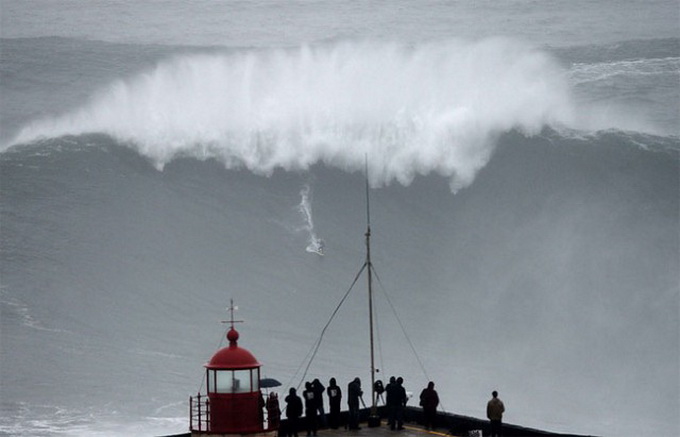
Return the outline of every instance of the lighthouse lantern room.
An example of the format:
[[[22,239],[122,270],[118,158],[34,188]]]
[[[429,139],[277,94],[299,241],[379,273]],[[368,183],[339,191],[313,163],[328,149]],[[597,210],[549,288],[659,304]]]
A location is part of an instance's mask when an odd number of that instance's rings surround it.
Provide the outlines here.
[[[227,334],[228,346],[217,351],[205,366],[206,371],[205,376],[207,395],[199,395],[190,398],[190,428],[193,436],[207,436],[240,435],[244,434],[275,435],[276,429],[271,426],[272,421],[265,422],[264,409],[265,403],[260,387],[260,364],[252,353],[238,345],[239,334],[234,327],[233,311],[237,308],[232,304],[229,309],[231,313],[230,328]]]

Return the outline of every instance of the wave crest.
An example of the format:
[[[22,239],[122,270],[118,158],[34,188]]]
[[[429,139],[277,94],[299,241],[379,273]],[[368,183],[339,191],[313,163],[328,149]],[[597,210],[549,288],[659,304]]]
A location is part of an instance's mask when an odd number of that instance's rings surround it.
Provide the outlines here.
[[[425,44],[413,47],[392,43],[341,43],[324,46],[175,57],[157,65],[155,69],[109,85],[78,110],[58,117],[35,122],[22,129],[14,143],[30,142],[38,138],[94,132],[107,133],[139,150],[160,168],[177,156],[220,159],[228,167],[244,166],[257,173],[268,174],[278,167],[287,170],[305,169],[318,162],[347,170],[361,170],[368,155],[372,185],[381,185],[395,180],[408,185],[416,175],[435,172],[450,178],[453,191],[471,183],[477,171],[488,162],[499,134],[515,128],[530,135],[545,126],[572,125],[574,111],[566,73],[550,56],[523,43],[502,38],[477,42],[453,41]]]

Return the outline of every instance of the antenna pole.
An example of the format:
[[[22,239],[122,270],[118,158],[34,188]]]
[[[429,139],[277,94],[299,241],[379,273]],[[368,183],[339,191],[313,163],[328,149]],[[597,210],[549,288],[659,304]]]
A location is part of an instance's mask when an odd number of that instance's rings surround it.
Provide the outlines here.
[[[371,376],[371,386],[372,402],[369,420],[369,426],[380,426],[380,419],[377,413],[377,402],[375,390],[375,376],[374,339],[373,316],[372,287],[372,266],[370,254],[370,238],[371,234],[370,223],[370,213],[369,190],[368,172],[367,157],[366,158],[365,168],[366,176],[366,200],[367,222],[367,230],[365,235],[366,239],[366,263],[368,278],[369,317],[370,342]]]
[[[369,191],[369,180],[368,171],[367,156],[366,154],[365,161],[365,179],[366,201],[367,224],[369,230],[370,232],[370,212]]]

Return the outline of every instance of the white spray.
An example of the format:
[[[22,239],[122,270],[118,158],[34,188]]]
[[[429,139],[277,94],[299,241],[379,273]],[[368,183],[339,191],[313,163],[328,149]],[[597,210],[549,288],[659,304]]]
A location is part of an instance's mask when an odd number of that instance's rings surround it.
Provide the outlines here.
[[[220,159],[228,168],[245,167],[258,174],[270,174],[275,169],[304,170],[317,163],[349,171],[363,170],[365,155],[373,156],[369,170],[372,186],[398,181],[407,186],[416,176],[437,173],[449,178],[452,191],[471,184],[476,174],[490,159],[498,135],[514,128],[533,135],[547,125],[572,125],[574,111],[565,71],[547,54],[523,43],[503,38],[474,42],[455,40],[408,46],[386,42],[342,43],[319,46],[178,57],[159,64],[155,69],[109,85],[80,109],[59,117],[38,121],[23,128],[13,143],[33,141],[38,138],[94,132],[108,133],[151,159],[159,169],[176,156]]]
[[[303,217],[305,223],[302,228],[302,229],[308,233],[308,245],[306,248],[306,252],[315,253],[320,255],[324,255],[324,249],[325,245],[323,240],[317,237],[314,227],[310,197],[310,189],[309,185],[305,185],[300,192],[301,198],[300,204],[298,205],[298,209]]]

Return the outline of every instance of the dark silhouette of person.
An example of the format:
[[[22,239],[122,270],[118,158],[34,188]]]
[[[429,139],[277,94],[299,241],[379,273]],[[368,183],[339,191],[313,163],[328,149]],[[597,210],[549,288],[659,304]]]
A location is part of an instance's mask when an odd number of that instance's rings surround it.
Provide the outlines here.
[[[391,375],[389,382],[385,388],[385,395],[386,397],[385,402],[387,407],[388,413],[388,425],[393,431],[395,428],[396,406],[396,392],[397,386],[395,377]]]
[[[385,389],[381,380],[377,380],[374,384],[374,391],[376,395],[376,404],[377,406],[379,400],[383,399],[383,405],[385,402],[383,396],[384,391],[385,393]]]
[[[359,426],[359,403],[362,398],[363,392],[361,389],[361,383],[360,378],[356,377],[353,381],[348,384],[348,405],[349,409],[348,422],[348,428],[351,430],[357,430],[361,429]]]
[[[420,395],[420,404],[423,408],[425,426],[427,430],[434,429],[436,420],[436,410],[439,403],[439,399],[437,391],[434,389],[435,383],[431,381],[428,384],[427,388],[423,389]]]
[[[290,388],[288,397],[286,395],[285,401],[287,405],[286,410],[287,423],[286,434],[289,437],[298,437],[299,419],[302,414],[302,401],[296,393],[296,388]]]
[[[395,419],[398,430],[403,430],[404,414],[404,410],[408,399],[405,388],[403,386],[403,377],[398,377],[396,381],[396,390],[395,388],[396,398],[395,402],[396,404],[396,414]]]
[[[278,396],[276,392],[271,392],[268,397],[266,403],[267,414],[268,420],[268,429],[272,430],[279,428],[280,420],[280,410]]]
[[[487,417],[490,421],[490,437],[500,437],[502,429],[502,416],[505,411],[504,403],[498,398],[498,392],[494,390],[492,393],[492,398],[487,404]]]
[[[396,429],[401,430],[403,429],[403,416],[404,410],[407,400],[406,392],[403,386],[403,378],[400,377],[395,380],[392,376],[386,390],[386,401],[388,409],[388,423],[392,431]]]
[[[263,411],[266,406],[266,402],[264,396],[260,390],[260,395],[258,401],[259,422],[264,424],[264,411]]]
[[[318,426],[317,419],[318,404],[316,399],[316,395],[310,382],[306,382],[304,391],[303,396],[305,404],[305,412],[307,428],[307,436],[317,435]]]
[[[329,400],[329,406],[330,410],[329,417],[329,422],[330,428],[335,429],[339,428],[340,420],[340,412],[341,404],[342,392],[339,386],[338,386],[335,378],[331,378],[329,382],[329,386],[326,390]]]
[[[315,394],[318,415],[321,426],[325,428],[327,425],[326,417],[324,407],[323,395],[325,388],[322,384],[318,378],[312,382],[312,388]]]

